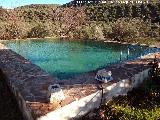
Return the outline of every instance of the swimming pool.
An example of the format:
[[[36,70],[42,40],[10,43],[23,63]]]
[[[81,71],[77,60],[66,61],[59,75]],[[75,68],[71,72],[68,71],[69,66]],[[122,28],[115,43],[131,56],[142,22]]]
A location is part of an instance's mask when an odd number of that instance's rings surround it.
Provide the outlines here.
[[[135,45],[124,45],[116,43],[108,43],[92,41],[85,41],[53,40],[43,39],[39,39],[37,40],[28,40],[10,41],[4,42],[5,45],[17,53],[21,55],[32,62],[33,63],[39,66],[44,70],[54,76],[58,77],[59,79],[63,79],[71,77],[77,74],[78,74],[91,71],[100,68],[107,66],[109,64],[113,64],[123,60],[130,59],[134,59],[150,52],[151,50],[154,51],[153,47],[152,49],[147,47]]]

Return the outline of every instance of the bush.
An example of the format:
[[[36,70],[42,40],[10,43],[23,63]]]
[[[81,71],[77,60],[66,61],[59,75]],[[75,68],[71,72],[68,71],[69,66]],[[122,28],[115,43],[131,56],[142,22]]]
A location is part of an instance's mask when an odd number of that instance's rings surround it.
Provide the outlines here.
[[[17,23],[11,22],[6,23],[8,22],[3,22],[5,23],[0,23],[1,24],[0,28],[1,36],[0,34],[0,39],[14,39],[21,38],[22,32],[22,30]]]
[[[105,118],[109,120],[115,119],[120,120],[128,120],[132,119],[137,120],[159,120],[160,118],[160,100],[159,102],[160,94],[160,89],[159,84],[158,84],[150,79],[147,79],[147,80],[143,82],[139,88],[136,88],[129,92],[128,93],[126,96],[122,96],[114,97],[112,101],[111,101],[102,107],[105,111]]]
[[[139,19],[135,19],[121,18],[122,19],[118,19],[116,22],[112,23],[111,22],[111,27],[112,29],[110,33],[108,33],[109,38],[114,39],[112,40],[122,41],[126,41],[130,40],[134,38],[141,37],[145,37],[147,32],[149,31],[149,27],[143,20]]]
[[[31,38],[42,38],[46,37],[49,33],[48,34],[48,29],[47,31],[43,25],[36,25],[35,27],[31,28],[31,29],[28,33],[28,37]]]

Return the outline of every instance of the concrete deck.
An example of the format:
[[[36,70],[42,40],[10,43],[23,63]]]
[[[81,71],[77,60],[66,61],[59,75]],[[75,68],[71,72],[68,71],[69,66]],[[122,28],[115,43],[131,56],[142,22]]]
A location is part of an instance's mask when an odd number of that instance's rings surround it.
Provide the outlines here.
[[[146,64],[148,64],[148,62],[153,61],[153,60],[156,54],[158,59],[160,59],[160,53],[157,53],[144,56],[142,59],[138,59],[133,61],[125,62],[118,64],[112,65],[108,67],[106,67],[107,70],[111,70],[114,80],[106,84],[102,84],[102,83],[98,82],[94,79],[95,76],[97,71],[93,71],[86,73],[81,74],[69,79],[59,80],[58,78],[54,77],[51,76],[40,68],[16,53],[2,45],[0,45],[0,69],[2,69],[4,73],[7,77],[7,82],[10,87],[11,87],[12,91],[16,91],[14,94],[21,97],[24,100],[20,100],[21,104],[25,104],[26,105],[22,105],[24,110],[25,109],[29,111],[28,113],[23,113],[28,115],[30,111],[32,114],[31,116],[35,119],[36,119],[48,113],[64,106],[72,102],[87,96],[93,93],[94,93],[100,89],[100,87],[101,83],[104,87],[110,86],[109,85],[121,80],[130,78],[134,75],[150,67]],[[58,101],[52,104],[48,103],[47,96],[47,89],[50,84],[54,84],[56,83],[60,84],[61,88],[62,88],[65,95],[65,100],[63,101]]]

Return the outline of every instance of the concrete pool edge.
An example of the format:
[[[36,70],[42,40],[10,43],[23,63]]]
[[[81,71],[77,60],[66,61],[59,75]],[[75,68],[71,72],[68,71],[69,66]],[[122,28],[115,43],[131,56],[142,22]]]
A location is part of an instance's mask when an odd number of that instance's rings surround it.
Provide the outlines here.
[[[38,83],[42,82],[42,80],[45,80],[46,84],[53,84],[53,81],[56,81],[50,79],[55,79],[50,76],[50,75],[46,73],[37,66],[28,61],[24,58],[14,52],[6,47],[2,44],[0,44],[0,60],[1,60],[0,64],[0,68],[1,68],[6,77],[6,81],[9,87],[13,93],[16,99],[20,109],[23,115],[24,119],[29,120],[30,120],[34,119],[33,114],[34,111],[33,110],[30,106],[31,101],[33,103],[43,101],[43,102],[47,100],[46,97],[47,92],[45,89],[43,90],[37,85],[38,86],[33,86],[28,84],[29,87],[33,89],[31,90],[27,89],[25,84],[24,84],[27,80],[32,79],[33,81],[36,79],[38,79]],[[38,88],[41,92],[40,94],[42,95],[36,95],[36,91],[35,90],[35,94],[30,93],[34,90],[33,87]],[[36,99],[39,99],[39,101],[36,101]],[[37,98],[38,97],[40,98]]]
[[[37,66],[33,64],[27,60],[22,57],[11,50],[2,45],[0,45],[1,50],[0,48],[1,55],[0,53],[1,66],[4,73],[7,77],[7,82],[12,91],[16,97],[22,111],[23,115],[27,120],[38,119],[38,118],[43,120],[47,115],[52,114],[49,110],[46,114],[46,116],[44,115],[41,116],[45,116],[40,118],[40,116],[33,117],[33,111],[37,111],[30,105],[32,103],[31,102],[36,104],[37,103],[41,101],[36,101],[36,99],[37,95],[34,99],[34,94],[36,94],[35,88],[37,87],[42,93],[41,93],[44,98],[42,100],[46,98],[45,94],[47,93],[46,89],[45,88],[48,84],[52,84],[57,82],[57,79],[52,77],[46,73]],[[73,102],[69,102],[68,106],[70,105],[72,106],[71,108],[73,109],[72,103],[73,104],[79,103],[78,104],[78,105],[83,104],[79,107],[81,107],[85,106],[84,102],[82,101],[86,101],[93,97],[96,93],[99,99],[101,95],[101,94],[96,92],[98,92],[98,89],[94,88],[96,89],[92,91],[84,96],[80,96],[77,100],[76,96],[75,99]],[[34,93],[31,98],[30,98],[23,93],[24,92],[23,89],[27,89],[27,84],[29,87],[30,91]],[[54,114],[67,106],[64,103],[64,107],[60,107],[60,108],[54,111]],[[43,82],[44,83],[44,81],[46,86],[42,86]],[[88,89],[88,86],[85,88],[85,86],[82,88],[86,89]],[[93,104],[93,106],[97,107],[97,104]],[[76,117],[72,114],[70,118],[74,117]],[[114,83],[110,86],[117,84],[119,83],[117,82],[118,83]],[[84,107],[85,109],[88,113],[88,111],[89,110]],[[91,79],[95,78],[94,77],[94,73],[92,78],[91,76]],[[27,82],[25,81],[29,82],[26,84],[22,82]],[[31,67],[35,68],[32,71]],[[106,88],[110,87],[107,84]],[[28,69],[26,69],[22,67],[26,67]],[[66,85],[62,85],[63,88]],[[86,80],[87,78],[89,76],[86,76]],[[26,93],[27,95],[30,93]],[[42,105],[42,107],[44,106],[46,105]],[[91,109],[89,106],[88,108]],[[39,85],[39,86],[37,85],[38,83]],[[76,106],[75,109],[77,109]],[[52,117],[53,119],[53,116],[51,115]],[[49,118],[46,119],[49,120]],[[90,73],[85,73],[88,74]],[[37,81],[36,83],[34,82]],[[77,92],[79,91],[74,91]],[[27,75],[28,73],[28,77]],[[40,87],[41,85],[41,89]]]
[[[26,102],[22,96],[19,92],[15,87],[14,85],[10,85],[12,84],[7,80],[9,78],[5,77],[8,78],[6,79],[5,79],[8,85],[15,97],[19,106],[19,108],[24,118],[24,119],[33,120],[31,113],[31,109],[27,106]],[[9,49],[4,45],[0,43],[0,50],[3,50],[1,49],[5,50],[4,49],[7,50]],[[4,73],[6,77],[5,70],[4,72],[3,68],[0,67],[0,70],[1,68]]]
[[[91,72],[99,70],[111,65],[116,64],[118,64],[127,60],[132,60],[147,54],[151,51],[152,52],[149,47],[145,47],[137,45],[132,45],[128,43],[122,44],[124,43],[117,42],[104,44],[103,41],[94,41],[98,43],[92,44],[95,42],[90,40],[86,40],[86,41],[81,43],[80,41],[76,42],[74,41],[73,43],[76,43],[76,47],[74,49],[74,45],[71,40],[71,45],[72,46],[66,46],[61,50],[61,46],[55,47],[57,46],[57,42],[54,41],[56,41],[62,46],[64,42],[61,42],[61,40],[54,40],[50,41],[51,40],[34,39],[37,41],[31,40],[19,40],[14,41],[2,42],[4,44],[15,52],[19,54],[25,58],[30,60],[33,63],[39,66],[44,70],[48,72],[51,75],[55,76],[59,79],[68,79],[69,77],[73,77],[78,75],[78,74]],[[85,45],[81,48],[75,49],[77,48],[77,44],[83,45]],[[103,49],[105,49],[108,51],[103,51]],[[55,53],[54,51],[57,51],[58,49],[59,51]],[[90,46],[86,48],[84,46]],[[68,43],[70,44],[67,40],[67,45]],[[90,51],[90,48],[94,48],[92,49]],[[87,52],[82,52],[84,51],[89,51]],[[101,52],[101,48],[102,46],[102,50]],[[82,53],[82,56],[81,54],[77,53]],[[91,42],[91,47],[90,45]],[[53,45],[55,44],[56,46]],[[49,49],[52,48],[54,49]],[[114,48],[116,49],[111,49]],[[97,52],[92,52],[95,51]],[[63,56],[65,57],[60,57]],[[66,45],[66,41],[65,44]]]
[[[58,108],[53,108],[55,107],[48,103],[47,102],[47,88],[50,84],[54,84],[58,81],[56,78],[52,77],[41,69],[41,68],[33,64],[29,61],[24,58],[13,51],[9,49],[2,44],[0,44],[0,65],[2,70],[7,78],[6,81],[9,87],[15,96],[19,105],[20,110],[21,110],[25,120],[30,120],[38,118],[42,114],[46,114],[50,111],[57,109]],[[62,106],[65,106],[66,104],[76,100],[78,98],[74,98],[74,100],[68,100],[65,104],[65,101]],[[44,111],[43,107],[46,107]],[[66,85],[67,89],[69,88]],[[40,110],[39,107],[42,107]],[[65,86],[62,87],[65,88]],[[73,88],[72,85],[71,88]]]
[[[101,90],[98,91],[86,97],[82,98],[79,100],[71,103],[61,108],[49,113],[46,115],[39,118],[38,120],[52,120],[52,118],[56,119],[57,120],[67,120],[84,115],[94,109],[99,107],[101,103],[102,94]],[[148,73],[149,69],[147,69],[132,77],[132,83],[129,79],[125,79],[116,83],[114,83],[111,85],[105,88],[104,89],[104,98],[106,102],[112,99],[112,97],[115,97],[119,95],[126,95],[128,91],[130,91],[135,87],[139,86],[143,81],[144,80],[148,77]]]

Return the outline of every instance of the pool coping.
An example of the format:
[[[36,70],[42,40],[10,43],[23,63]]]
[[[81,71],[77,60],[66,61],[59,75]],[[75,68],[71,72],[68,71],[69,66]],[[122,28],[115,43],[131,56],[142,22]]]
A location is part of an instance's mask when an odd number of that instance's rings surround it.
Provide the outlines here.
[[[100,90],[100,85],[103,85],[97,81],[94,80],[95,74],[96,76],[96,71],[93,71],[82,74],[73,79],[68,80],[60,81],[56,78],[50,75],[44,71],[39,67],[33,64],[29,61],[24,58],[13,51],[9,49],[2,44],[0,44],[0,59],[1,63],[0,64],[2,69],[4,73],[7,77],[7,82],[12,91],[16,97],[19,104],[24,117],[28,120],[36,119],[40,117],[40,116],[44,116],[52,111],[54,111],[67,105],[73,103],[93,94]],[[56,83],[60,84],[62,88],[65,95],[66,99],[65,101],[60,101],[56,102],[53,104],[47,103],[47,89],[50,84],[53,84]],[[134,75],[132,73],[130,76],[128,72],[127,75],[123,75],[119,77],[119,76],[113,81],[107,84],[103,84],[104,89],[105,88],[121,80],[125,76],[125,78],[130,78]],[[117,69],[121,71],[127,69],[123,67],[125,63],[121,63],[105,68],[108,70],[117,71]],[[77,81],[76,85],[75,83],[71,84],[70,82],[76,79]],[[138,73],[134,71],[135,68],[131,70],[134,74]],[[148,66],[144,66],[143,70],[147,68],[148,68]],[[139,71],[143,71],[141,67]],[[114,77],[115,73],[113,73]]]

